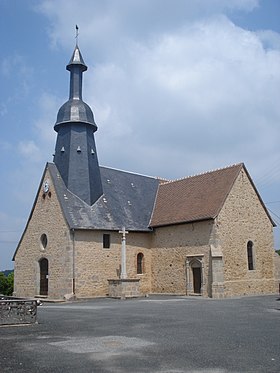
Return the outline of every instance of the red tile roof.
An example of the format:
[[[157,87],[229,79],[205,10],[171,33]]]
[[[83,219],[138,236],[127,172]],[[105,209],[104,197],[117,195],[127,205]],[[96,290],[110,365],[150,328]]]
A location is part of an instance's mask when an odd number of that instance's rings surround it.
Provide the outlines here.
[[[229,167],[186,178],[174,181],[167,182],[159,185],[158,192],[150,225],[152,227],[202,220],[213,219],[217,216],[223,205],[239,173],[244,165],[238,164]]]

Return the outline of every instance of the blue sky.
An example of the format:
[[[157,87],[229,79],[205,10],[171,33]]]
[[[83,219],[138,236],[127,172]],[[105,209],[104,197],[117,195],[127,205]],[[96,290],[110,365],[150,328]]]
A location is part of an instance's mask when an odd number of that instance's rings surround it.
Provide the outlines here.
[[[275,222],[280,225],[280,36],[280,0],[189,0],[78,0],[24,0],[0,0],[1,20],[0,24],[2,57],[0,63],[1,94],[0,107],[1,133],[0,143],[1,157],[0,170],[1,184],[0,229],[0,270],[13,268],[11,258],[27,221],[46,161],[51,161],[56,139],[53,127],[58,109],[68,98],[69,74],[65,69],[75,45],[75,24],[79,25],[79,44],[85,61],[90,69],[84,74],[84,100],[92,107],[98,127],[96,141],[100,164],[149,175],[173,179],[195,174],[237,163],[244,162]],[[275,228],[275,247],[280,248],[280,228]]]

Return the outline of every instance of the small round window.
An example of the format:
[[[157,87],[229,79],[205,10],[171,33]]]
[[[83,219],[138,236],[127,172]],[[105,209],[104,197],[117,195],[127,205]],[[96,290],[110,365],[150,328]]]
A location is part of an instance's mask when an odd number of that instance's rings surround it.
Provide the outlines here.
[[[47,236],[46,234],[42,234],[40,239],[43,250],[44,249],[47,247],[48,239],[47,241]]]

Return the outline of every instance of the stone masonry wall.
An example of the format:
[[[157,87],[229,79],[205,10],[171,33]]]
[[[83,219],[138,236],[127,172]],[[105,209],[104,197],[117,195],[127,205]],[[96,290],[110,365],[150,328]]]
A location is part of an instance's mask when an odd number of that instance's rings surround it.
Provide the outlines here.
[[[116,279],[114,280],[108,280],[109,286],[109,297],[122,299],[138,297],[140,296],[139,285],[139,279]]]
[[[274,270],[273,227],[245,171],[242,169],[216,221],[217,235],[216,239],[220,242],[223,254],[224,268],[224,277],[225,281],[224,288],[225,296],[245,295],[271,293],[276,291],[275,285]],[[247,243],[250,239],[253,243],[254,270],[248,270],[247,249]]]
[[[108,284],[108,279],[115,279],[119,278],[121,269],[121,241],[122,235],[117,232],[109,231],[87,231],[77,230],[75,233],[75,293],[77,298],[103,296],[107,296],[109,291]],[[151,286],[151,256],[150,245],[151,233],[143,233],[129,232],[126,239],[127,278],[140,279],[139,288],[140,286],[140,294],[145,294],[150,292]],[[141,252],[144,256],[144,274],[137,274],[137,254]],[[111,241],[110,248],[103,248],[103,233],[110,234]]]
[[[47,257],[49,264],[48,294],[49,298],[63,298],[64,295],[72,292],[72,275],[73,271],[72,252],[72,243],[68,228],[61,211],[60,205],[55,192],[49,172],[47,170],[44,179],[49,181],[50,188],[49,190],[51,194],[46,193],[44,199],[42,186],[40,186],[39,192],[31,219],[28,224],[15,257],[15,295],[22,297],[33,297],[40,294],[40,273],[39,260]],[[47,247],[44,249],[40,240],[42,234],[47,234]]]
[[[130,232],[127,236],[127,278],[140,279],[140,294],[161,293],[186,294],[187,285],[186,260],[188,256],[199,256],[203,258],[203,295],[211,296],[211,287],[210,242],[221,248],[224,271],[224,296],[272,293],[277,292],[279,281],[273,245],[273,232],[272,225],[263,208],[244,170],[242,170],[233,187],[215,223],[209,221],[156,228],[153,233]],[[32,297],[39,294],[40,284],[39,260],[46,257],[49,262],[49,298],[61,298],[72,293],[73,276],[75,272],[75,293],[78,298],[87,297],[104,296],[108,295],[108,279],[119,278],[121,258],[121,235],[117,232],[76,230],[71,234],[64,218],[52,182],[48,169],[43,179],[49,181],[51,195],[44,193],[41,185],[33,212],[15,257],[15,296]],[[247,243],[250,239],[253,243],[254,261],[254,270],[248,270],[247,253]],[[137,253],[144,253],[144,274],[137,274]],[[103,248],[103,233],[109,233],[111,237],[110,249]],[[46,234],[48,239],[47,247],[44,249],[40,240],[42,234]],[[75,257],[75,263],[73,263],[73,252]]]
[[[212,222],[202,222],[185,224],[156,228],[153,235],[152,250],[152,293],[163,293],[186,294],[187,288],[186,265],[186,260],[188,255],[203,255],[204,271],[204,296],[210,295],[210,288],[211,278],[209,262],[210,250],[209,242],[212,232]]]
[[[274,257],[275,268],[275,272],[276,292],[277,290],[280,294],[280,256],[279,254],[275,252]]]

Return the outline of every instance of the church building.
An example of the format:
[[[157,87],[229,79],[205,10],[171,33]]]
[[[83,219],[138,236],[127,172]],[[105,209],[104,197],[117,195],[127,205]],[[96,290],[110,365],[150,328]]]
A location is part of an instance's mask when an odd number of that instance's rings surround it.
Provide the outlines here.
[[[77,45],[66,68],[70,73],[70,99],[59,109],[54,129],[57,133],[57,138],[53,163],[46,164],[35,200],[24,231],[14,254],[15,268],[15,280],[14,295],[21,297],[45,297],[51,299],[75,299],[105,296],[139,296],[149,294],[164,294],[197,295],[216,298],[245,295],[277,293],[278,281],[275,275],[273,232],[274,224],[244,164],[237,164],[213,171],[176,180],[166,180],[106,167],[99,165],[94,135],[97,129],[92,110],[82,99],[82,82],[83,74],[87,68]]]

